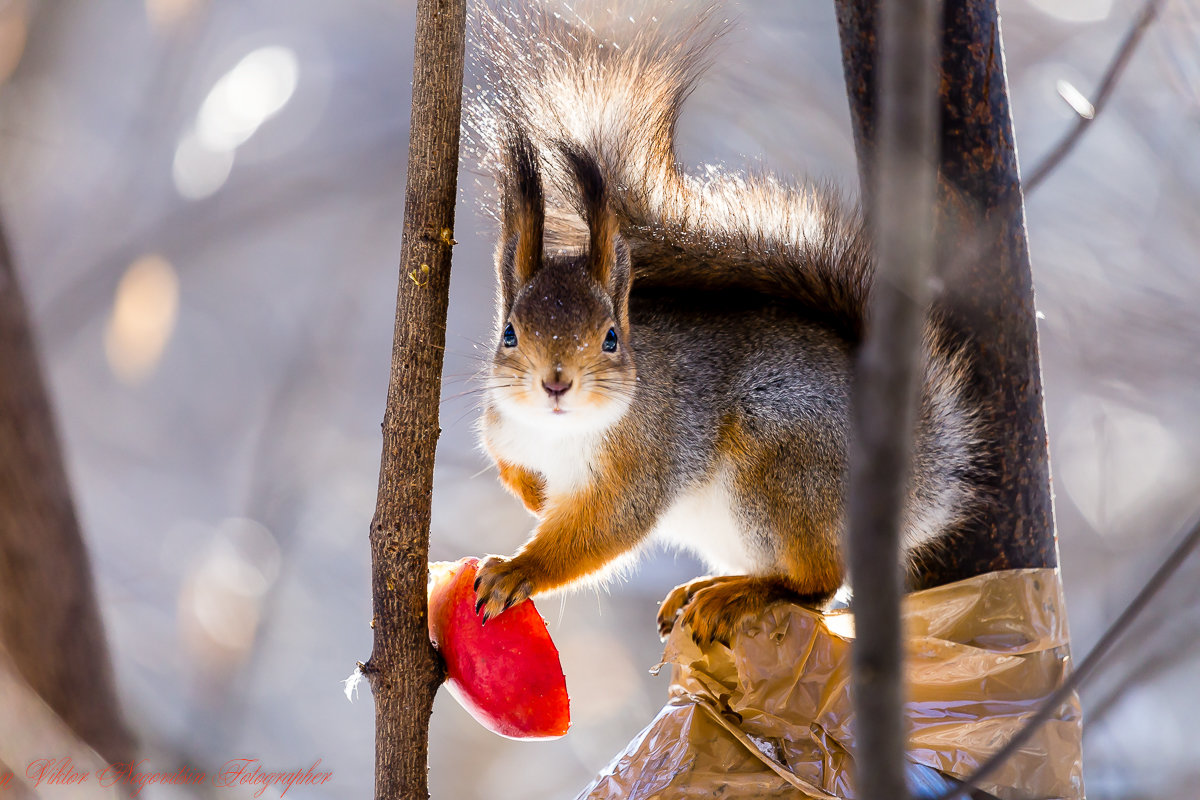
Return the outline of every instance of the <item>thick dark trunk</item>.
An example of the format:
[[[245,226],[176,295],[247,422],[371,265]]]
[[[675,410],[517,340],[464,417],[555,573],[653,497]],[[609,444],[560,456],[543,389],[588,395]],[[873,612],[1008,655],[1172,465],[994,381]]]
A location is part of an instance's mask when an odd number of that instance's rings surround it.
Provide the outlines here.
[[[108,762],[128,762],[135,756],[135,743],[122,718],[87,554],[77,521],[52,410],[39,363],[24,299],[3,231],[0,226],[0,641],[24,680],[81,740]]]
[[[945,286],[936,302],[952,326],[973,342],[977,390],[994,410],[988,439],[996,448],[996,459],[990,470],[993,496],[989,512],[922,568],[918,585],[936,585],[998,569],[1057,565],[1057,551],[1049,482],[1049,465],[1032,283],[1021,190],[1008,97],[998,12],[994,0],[945,0],[940,73],[940,146],[938,200],[938,272]],[[869,193],[876,162],[877,0],[836,0],[847,86],[864,190]]]
[[[427,560],[435,447],[440,432],[438,416],[450,276],[452,234],[456,193],[464,52],[465,0],[420,0],[418,4],[406,200],[391,370],[383,428],[383,445],[376,511],[370,533],[373,570],[374,648],[365,669],[376,703],[376,798],[428,798],[427,774],[428,727],[434,696],[442,678],[442,669],[427,632]]]

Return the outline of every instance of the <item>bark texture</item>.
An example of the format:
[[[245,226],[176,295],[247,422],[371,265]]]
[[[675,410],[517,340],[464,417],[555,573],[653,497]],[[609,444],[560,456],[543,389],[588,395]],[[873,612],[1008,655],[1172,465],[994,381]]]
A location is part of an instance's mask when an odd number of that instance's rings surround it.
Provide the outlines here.
[[[993,496],[989,513],[969,525],[953,543],[922,564],[917,586],[937,585],[998,569],[1055,566],[1057,561],[1032,281],[1024,219],[1024,211],[1005,73],[999,19],[995,0],[946,0],[944,5],[939,88],[941,137],[938,184],[938,273],[944,286],[936,302],[954,328],[973,344],[977,393],[992,408],[989,437],[999,450],[990,470]],[[836,0],[847,87],[864,191],[869,194],[876,165],[878,0]]]
[[[869,213],[874,235],[876,270],[870,309],[871,324],[856,360],[848,497],[848,550],[857,636],[852,652],[854,713],[857,719],[872,721],[858,729],[855,757],[857,791],[864,800],[900,800],[906,796],[903,661],[900,608],[903,585],[900,548],[902,514],[907,495],[914,425],[922,372],[921,341],[935,252],[934,228],[937,146],[936,57],[940,26],[938,0],[892,0],[881,15],[879,137]]]
[[[28,314],[3,230],[0,226],[0,641],[23,679],[82,741],[110,763],[131,761],[136,745],[121,716],[103,626],[95,596],[88,555],[80,532],[49,398],[40,368]],[[22,731],[6,731],[0,722],[0,735],[23,735]]]
[[[440,432],[438,416],[450,276],[452,234],[456,194],[464,51],[465,0],[418,0],[406,200],[391,370],[383,428],[383,445],[376,511],[370,533],[373,571],[374,647],[364,671],[370,682],[376,706],[376,798],[427,798],[428,725],[434,696],[442,680],[442,667],[429,639],[427,627],[427,560],[435,447]]]

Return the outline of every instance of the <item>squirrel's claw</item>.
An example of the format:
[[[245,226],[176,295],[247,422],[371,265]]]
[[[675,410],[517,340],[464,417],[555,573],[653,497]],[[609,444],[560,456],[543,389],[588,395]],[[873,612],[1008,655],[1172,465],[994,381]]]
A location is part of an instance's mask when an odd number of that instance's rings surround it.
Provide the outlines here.
[[[694,595],[700,590],[712,585],[722,579],[709,576],[704,576],[685,583],[673,589],[661,605],[657,618],[658,630],[661,639],[665,640],[671,632],[684,608],[690,603]]]
[[[661,641],[665,641],[673,629],[678,612],[672,617],[668,619],[663,617],[661,609],[657,623],[658,633]]]
[[[716,642],[729,645],[742,622],[747,616],[760,614],[773,601],[786,598],[795,601],[816,602],[816,598],[799,596],[778,577],[725,576],[700,578],[676,588],[663,603],[658,616],[660,634],[666,637],[677,623],[688,628],[697,644],[704,648]]]
[[[484,624],[514,605],[528,598],[533,592],[533,582],[528,576],[519,560],[490,556],[478,566],[475,588],[477,598],[476,611],[483,610],[482,620]]]
[[[709,590],[699,592],[681,612],[680,617],[681,623],[689,628],[693,639],[700,647],[707,648],[716,642],[728,646],[732,640],[740,622],[749,614],[757,610],[742,602],[728,602],[728,598],[719,597],[719,592]]]

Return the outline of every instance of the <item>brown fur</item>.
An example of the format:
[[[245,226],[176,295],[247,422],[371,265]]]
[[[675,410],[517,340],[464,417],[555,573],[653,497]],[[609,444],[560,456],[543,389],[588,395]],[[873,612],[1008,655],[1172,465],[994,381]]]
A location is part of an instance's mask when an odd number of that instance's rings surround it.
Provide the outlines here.
[[[781,437],[756,435],[745,427],[744,423],[731,417],[722,425],[717,446],[735,468],[734,483],[741,506],[756,513],[763,528],[774,532],[778,544],[782,583],[798,596],[815,601],[825,601],[836,592],[844,578],[840,541],[842,530],[843,483],[840,479],[846,471],[846,457],[841,443],[823,430],[802,431]],[[791,467],[798,463],[808,466],[808,474],[791,474]]]
[[[663,606],[659,628],[668,630],[680,613],[698,639],[728,641],[741,618],[782,597],[820,603],[845,579],[842,555],[852,359],[865,330],[872,271],[871,247],[858,212],[826,188],[764,175],[689,176],[675,158],[674,126],[722,25],[709,9],[676,33],[646,22],[616,48],[592,28],[571,28],[536,6],[518,5],[513,14],[483,13],[478,26],[492,63],[493,86],[469,111],[470,126],[482,163],[498,177],[502,230],[495,261],[500,285],[496,352],[482,433],[506,483],[541,519],[527,542],[512,558],[489,557],[479,569],[478,601],[490,617],[532,594],[575,584],[638,549],[675,509],[694,526],[718,503],[711,530],[685,530],[682,543],[718,564],[738,561],[751,574],[710,579],[676,590]],[[976,400],[966,392],[968,361],[935,316],[926,327],[924,382],[904,535],[910,553],[934,551],[980,503],[980,464],[986,463]],[[500,338],[511,327],[515,344]]]
[[[604,451],[597,473],[602,477],[566,497],[550,497],[539,523],[528,541],[512,558],[490,557],[479,566],[476,589],[485,620],[532,595],[564,587],[601,570],[612,561],[633,549],[643,540],[655,518],[645,512],[656,505],[653,457],[645,458],[627,442],[619,442]]]
[[[501,480],[517,498],[521,500],[528,510],[536,515],[540,513],[545,505],[544,480],[536,473],[497,458],[497,463]]]

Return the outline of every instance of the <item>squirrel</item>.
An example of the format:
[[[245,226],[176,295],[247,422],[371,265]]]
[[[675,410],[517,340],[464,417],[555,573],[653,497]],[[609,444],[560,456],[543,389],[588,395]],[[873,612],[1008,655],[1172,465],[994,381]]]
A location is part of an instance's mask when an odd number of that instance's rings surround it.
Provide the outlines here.
[[[658,620],[661,636],[682,620],[699,643],[729,642],[739,622],[779,598],[819,604],[833,595],[846,578],[843,553],[853,360],[866,328],[872,272],[871,244],[860,213],[831,190],[809,183],[709,169],[702,177],[686,172],[676,160],[674,134],[682,105],[707,65],[710,47],[728,28],[711,6],[678,31],[651,19],[619,43],[529,3],[502,14],[484,9],[476,21],[492,83],[466,110],[485,167],[494,173],[500,195],[496,342],[481,420],[482,444],[497,464],[501,480],[539,520],[529,539],[512,557],[490,556],[480,566],[475,587],[484,622],[527,597],[604,574],[654,539],[696,552],[719,575],[680,586],[663,603]],[[971,395],[970,361],[961,343],[932,312],[925,327],[923,380],[902,535],[906,561],[943,546],[985,500],[980,474],[986,459],[980,401]]]

